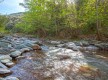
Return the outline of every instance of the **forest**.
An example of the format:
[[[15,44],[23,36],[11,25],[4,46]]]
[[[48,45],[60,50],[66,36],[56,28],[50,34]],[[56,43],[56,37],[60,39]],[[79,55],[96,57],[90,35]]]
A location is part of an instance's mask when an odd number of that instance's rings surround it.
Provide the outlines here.
[[[22,6],[26,9],[22,18],[21,21],[18,22],[14,24],[14,30],[16,27],[18,33],[36,34],[37,36],[42,37],[46,37],[50,36],[54,37],[71,39],[76,38],[74,39],[78,38],[82,39],[83,38],[91,38],[101,40],[105,39],[106,41],[108,37],[108,9],[107,11],[108,5],[108,1],[106,0],[25,0],[25,2],[19,4]],[[1,29],[5,29],[5,22],[7,22],[7,21],[5,17],[1,15],[0,17]]]

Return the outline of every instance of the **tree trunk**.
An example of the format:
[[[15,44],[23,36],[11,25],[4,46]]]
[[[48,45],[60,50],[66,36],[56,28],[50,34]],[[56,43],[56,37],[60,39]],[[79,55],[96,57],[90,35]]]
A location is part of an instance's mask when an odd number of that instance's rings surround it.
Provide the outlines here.
[[[98,0],[96,0],[96,17],[97,15],[96,20],[97,20],[96,23],[97,37],[97,39],[100,40],[101,38],[99,28],[99,20],[98,16],[99,18],[98,11]]]

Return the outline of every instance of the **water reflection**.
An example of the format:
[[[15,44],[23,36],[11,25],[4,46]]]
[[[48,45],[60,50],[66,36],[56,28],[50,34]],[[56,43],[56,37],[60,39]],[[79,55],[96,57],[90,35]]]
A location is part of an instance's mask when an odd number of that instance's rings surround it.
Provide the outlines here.
[[[14,73],[10,76],[15,76],[20,78],[20,80],[107,80],[108,78],[108,76],[105,75],[108,74],[108,62],[93,55],[90,56],[85,53],[78,51],[74,51],[70,49],[63,48],[49,47],[48,49],[48,46],[45,50],[41,51],[29,52],[29,53],[22,54],[27,58],[19,60],[17,64],[13,67],[11,69],[13,72]]]

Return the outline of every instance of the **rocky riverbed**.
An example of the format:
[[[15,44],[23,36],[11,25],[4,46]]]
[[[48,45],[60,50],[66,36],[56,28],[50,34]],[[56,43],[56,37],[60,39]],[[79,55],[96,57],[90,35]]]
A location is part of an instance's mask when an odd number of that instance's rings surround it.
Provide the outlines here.
[[[11,36],[7,36],[0,38],[0,80],[108,80],[108,43],[103,43],[99,41],[71,41],[73,42],[65,41],[59,41],[45,40],[41,40],[33,38],[26,37],[22,37],[15,35]]]

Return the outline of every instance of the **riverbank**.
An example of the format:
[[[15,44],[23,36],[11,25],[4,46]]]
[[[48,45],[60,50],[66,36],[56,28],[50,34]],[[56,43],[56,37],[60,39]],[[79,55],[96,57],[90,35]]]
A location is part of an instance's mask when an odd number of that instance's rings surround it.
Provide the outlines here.
[[[108,49],[107,43],[105,43],[98,41],[83,41],[85,40],[77,41],[66,41],[54,40],[38,39],[34,38],[31,36],[27,37],[29,36],[10,35],[0,38],[0,61],[1,65],[0,65],[2,70],[0,70],[1,79],[4,80],[12,80],[13,77],[14,79],[15,80],[96,80],[107,80],[108,78],[107,73],[108,75],[108,53],[107,49]],[[6,79],[9,78],[11,79]]]

